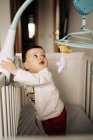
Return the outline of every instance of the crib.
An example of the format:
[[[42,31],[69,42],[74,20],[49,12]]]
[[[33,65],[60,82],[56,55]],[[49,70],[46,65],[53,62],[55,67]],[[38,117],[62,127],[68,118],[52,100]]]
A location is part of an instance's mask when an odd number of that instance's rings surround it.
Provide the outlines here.
[[[75,53],[74,52],[69,54],[64,54],[67,62],[67,68],[60,73],[58,73],[58,69],[56,63],[60,59],[61,53],[46,53],[49,63],[49,69],[52,73],[55,84],[59,91],[60,95],[66,106],[68,116],[67,117],[67,127],[66,134],[68,139],[71,139],[67,136],[78,135],[83,135],[85,139],[86,138],[85,134],[92,138],[89,139],[93,139],[93,80],[92,76],[93,74],[92,70],[93,66],[93,60],[83,52],[79,52]],[[24,89],[17,87],[16,88],[12,82],[7,87],[5,84],[5,79],[4,75],[0,74],[0,137],[9,138],[7,137],[26,136],[41,136],[45,135],[41,125],[39,121],[38,126],[36,125],[35,120],[35,116],[33,107],[24,93]],[[15,62],[18,67],[19,65],[22,69],[23,68],[21,58],[21,54],[16,54],[15,58]]]

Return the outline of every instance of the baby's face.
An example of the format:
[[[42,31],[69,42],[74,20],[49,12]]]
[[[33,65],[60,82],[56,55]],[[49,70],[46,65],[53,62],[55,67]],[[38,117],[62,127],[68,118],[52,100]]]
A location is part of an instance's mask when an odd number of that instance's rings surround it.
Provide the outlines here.
[[[28,51],[26,56],[26,60],[24,64],[25,69],[26,69],[30,72],[35,73],[40,71],[41,70],[42,70],[48,66],[48,62],[46,58],[44,50],[41,48],[34,48]]]

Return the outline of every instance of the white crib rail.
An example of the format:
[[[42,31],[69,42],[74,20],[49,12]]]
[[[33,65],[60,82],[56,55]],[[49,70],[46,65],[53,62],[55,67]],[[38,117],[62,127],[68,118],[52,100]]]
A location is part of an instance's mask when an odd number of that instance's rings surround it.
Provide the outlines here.
[[[87,114],[92,121],[93,121],[93,81],[92,77],[93,73],[92,74],[93,64],[93,60],[91,59],[88,58],[90,57],[86,57],[85,61],[86,59],[85,64],[86,62],[85,66],[86,64],[85,75],[85,97],[84,95],[85,102],[84,106],[86,114]]]
[[[1,97],[2,99],[1,93],[2,95],[2,88],[5,82],[5,77],[4,76],[0,74],[0,136],[1,138],[3,135],[3,125],[2,121],[3,123],[2,119],[3,121],[2,110],[2,102],[1,101],[2,101]]]
[[[15,137],[17,132],[17,130],[18,120],[21,108],[21,94],[20,89],[15,87],[11,84],[9,86],[5,86],[5,76],[1,74],[0,75],[0,138],[5,137],[3,138],[11,137]]]

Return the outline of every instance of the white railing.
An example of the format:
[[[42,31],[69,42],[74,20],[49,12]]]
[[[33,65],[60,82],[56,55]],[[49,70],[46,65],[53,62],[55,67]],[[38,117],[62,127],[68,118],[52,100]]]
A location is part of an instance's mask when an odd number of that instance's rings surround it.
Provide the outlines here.
[[[93,72],[93,60],[91,59],[88,58],[90,57],[86,57],[85,61],[86,59],[85,64],[85,84],[84,82],[85,86],[85,94],[84,98],[85,102],[84,107],[85,111],[89,118],[93,121],[93,75],[92,77],[93,73],[92,70]]]
[[[27,98],[24,97],[26,97],[24,93],[24,90],[21,88],[16,86],[14,82],[13,83],[11,79],[11,83],[7,86],[6,87],[5,81],[5,77],[1,72],[0,74],[0,138],[5,138],[14,137],[12,138],[16,137],[17,131],[18,121],[21,109],[24,105],[25,104],[27,103]],[[20,57],[16,56],[15,59],[16,66],[17,65],[21,67],[22,63],[20,63],[21,61],[20,62]]]
[[[0,138],[5,137],[3,138],[11,137],[15,137],[17,132],[17,130],[18,120],[21,108],[21,94],[20,89],[15,87],[11,84],[9,86],[5,86],[5,76],[2,74],[0,74]]]

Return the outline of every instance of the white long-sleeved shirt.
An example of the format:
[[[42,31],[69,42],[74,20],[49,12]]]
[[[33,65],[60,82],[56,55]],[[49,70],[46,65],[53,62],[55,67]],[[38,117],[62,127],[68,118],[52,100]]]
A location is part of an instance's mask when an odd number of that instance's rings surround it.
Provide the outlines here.
[[[21,70],[23,69],[18,69],[16,75],[14,77],[14,81],[20,82],[26,84],[26,85],[30,85],[34,87],[35,95],[35,107],[37,118],[40,120],[45,120],[59,116],[62,111],[64,107],[64,104],[59,97],[59,93],[56,87],[55,86],[55,85],[52,78],[51,72],[49,72],[47,68],[44,68],[44,69],[40,71],[37,73],[31,73],[27,71]]]

